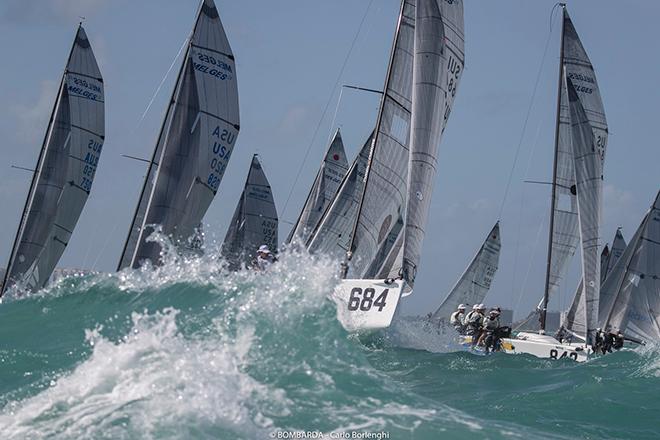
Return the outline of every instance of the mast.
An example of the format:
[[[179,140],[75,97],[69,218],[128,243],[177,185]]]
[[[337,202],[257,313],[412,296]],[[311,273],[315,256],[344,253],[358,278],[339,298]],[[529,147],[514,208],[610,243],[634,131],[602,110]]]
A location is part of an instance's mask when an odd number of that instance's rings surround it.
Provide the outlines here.
[[[399,16],[393,42],[391,49],[386,78],[380,103],[377,122],[375,128],[370,151],[365,172],[364,181],[364,186],[359,200],[358,207],[350,238],[349,244],[347,248],[345,261],[342,263],[340,275],[342,279],[346,278],[349,267],[349,263],[352,257],[355,238],[359,225],[359,221],[369,180],[375,148],[377,144],[379,130],[381,126],[383,113],[386,100],[391,76],[395,52],[403,16],[406,0],[402,0],[400,10]]]
[[[566,3],[559,3],[562,10],[562,21],[560,43],[560,53],[558,83],[557,103],[556,110],[555,141],[554,150],[553,173],[551,202],[549,232],[548,251],[545,286],[543,300],[541,305],[540,318],[540,334],[545,333],[547,309],[550,290],[550,279],[552,255],[552,248],[556,199],[556,190],[557,168],[559,141],[561,99],[564,70],[563,66],[564,62],[564,47],[563,47],[566,7]]]

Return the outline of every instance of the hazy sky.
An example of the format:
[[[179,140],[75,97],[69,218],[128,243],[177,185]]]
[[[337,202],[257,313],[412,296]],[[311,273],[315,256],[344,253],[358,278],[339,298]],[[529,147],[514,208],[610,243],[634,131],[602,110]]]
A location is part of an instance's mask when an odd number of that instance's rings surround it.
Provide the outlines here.
[[[497,219],[539,69],[543,61],[539,84],[501,220],[503,245],[500,267],[487,302],[517,309],[524,315],[543,294],[550,187],[521,183],[525,179],[548,181],[551,177],[560,21],[555,17],[545,60],[542,53],[550,32],[552,0],[465,0],[466,68],[440,150],[440,163],[429,228],[415,294],[404,302],[405,313],[423,313],[434,309],[461,274]],[[0,49],[3,60],[0,76],[0,135],[3,161],[0,165],[0,266],[5,266],[30,182],[30,173],[9,168],[11,164],[34,167],[65,61],[80,16],[86,17],[85,25],[106,84],[106,140],[91,196],[60,266],[114,270],[143,179],[145,164],[122,158],[121,154],[150,157],[177,71],[175,66],[142,122],[142,114],[191,29],[198,3],[194,0],[5,0],[0,3]],[[253,152],[258,152],[273,188],[280,216],[280,237],[284,239],[304,200],[332,131],[340,126],[349,156],[354,156],[373,126],[378,108],[378,96],[346,90],[338,107],[339,90],[332,88],[370,0],[249,0],[239,1],[215,0],[236,57],[241,109],[241,130],[233,157],[218,194],[205,218],[210,234],[223,237],[241,191]],[[611,132],[605,164],[603,241],[611,241],[618,225],[629,240],[660,186],[658,167],[660,156],[657,138],[660,66],[658,56],[660,1],[647,1],[578,0],[568,2],[569,11],[596,70]],[[400,1],[373,0],[340,82],[378,89],[382,86]],[[551,304],[553,308],[566,307],[578,281],[578,261],[575,257],[560,296]],[[309,144],[311,152],[285,210],[285,202]],[[331,102],[323,120],[322,111]]]

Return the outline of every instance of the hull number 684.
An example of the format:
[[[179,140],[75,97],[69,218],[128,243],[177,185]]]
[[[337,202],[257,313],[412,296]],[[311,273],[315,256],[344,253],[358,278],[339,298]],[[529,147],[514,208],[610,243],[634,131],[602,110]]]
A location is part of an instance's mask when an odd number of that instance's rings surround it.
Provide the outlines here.
[[[351,292],[348,304],[348,311],[361,311],[366,312],[372,309],[372,307],[376,307],[378,312],[382,311],[386,304],[386,300],[389,290],[390,289],[384,289],[382,293],[376,297],[376,290],[370,287],[363,289],[359,287],[354,287]]]

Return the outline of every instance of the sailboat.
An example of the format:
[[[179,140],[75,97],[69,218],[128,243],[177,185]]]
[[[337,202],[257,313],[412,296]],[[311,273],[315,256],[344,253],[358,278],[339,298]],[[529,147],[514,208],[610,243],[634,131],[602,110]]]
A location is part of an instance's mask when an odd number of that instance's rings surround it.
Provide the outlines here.
[[[540,306],[540,333],[520,332],[515,339],[502,339],[502,345],[506,353],[526,353],[545,358],[569,358],[579,361],[585,361],[592,351],[598,320],[600,285],[600,216],[602,201],[602,170],[607,140],[607,124],[594,70],[566,9],[565,4],[561,4],[562,20],[555,143],[547,267],[544,297]],[[579,242],[581,246],[583,287],[579,292],[579,314],[584,318],[585,326],[582,332],[583,343],[563,344],[553,337],[545,334],[546,316],[549,297],[559,284],[567,262],[573,254]]]
[[[0,297],[13,285],[32,292],[45,286],[69,242],[90,193],[104,141],[105,131],[104,89],[103,80],[88,38],[81,24],[78,28],[67,62],[37,162],[6,270],[0,288]]]
[[[238,270],[242,265],[249,266],[256,257],[256,251],[262,245],[267,245],[272,252],[277,252],[278,234],[278,217],[270,185],[266,177],[257,155],[255,154],[252,159],[250,168],[243,192],[237,206],[222,246],[222,255],[228,263],[230,270]]]
[[[488,235],[479,250],[470,263],[467,268],[438,308],[431,316],[432,320],[438,322],[443,320],[447,321],[451,313],[455,311],[460,304],[477,304],[482,303],[488,292],[498,267],[501,246],[499,222],[497,222]]]
[[[601,255],[601,287],[625,250],[627,246],[620,228],[617,228],[612,244],[611,248],[605,247],[608,251],[606,255]]]
[[[342,280],[334,292],[339,322],[349,331],[367,331],[389,327],[401,296],[411,294],[417,271],[437,167],[438,146],[451,109],[464,64],[463,1],[441,2],[434,0],[403,0],[401,9],[364,179],[342,269]]]
[[[128,267],[138,268],[146,261],[160,265],[160,244],[146,239],[157,229],[181,248],[189,248],[203,217],[216,194],[234,148],[240,127],[235,59],[213,0],[202,0],[172,95],[148,169],[118,266],[118,270]]]
[[[306,242],[321,220],[322,216],[334,198],[348,170],[348,162],[340,131],[338,128],[334,135],[299,216],[287,239],[286,243],[290,243],[295,237],[301,244]]]
[[[615,333],[621,332],[626,338],[635,342],[660,342],[660,193],[659,191],[653,203],[627,247],[612,269],[601,290],[601,307],[599,311],[599,320],[604,331]]]

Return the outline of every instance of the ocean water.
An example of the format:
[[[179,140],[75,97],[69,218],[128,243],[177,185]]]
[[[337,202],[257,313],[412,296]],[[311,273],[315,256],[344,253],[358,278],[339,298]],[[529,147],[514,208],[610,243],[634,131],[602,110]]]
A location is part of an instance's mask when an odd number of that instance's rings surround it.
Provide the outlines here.
[[[454,347],[449,337],[438,336],[417,319],[403,317],[388,332],[360,338],[346,333],[335,318],[335,306],[325,298],[336,283],[334,265],[293,252],[286,255],[265,275],[245,271],[231,274],[224,271],[215,258],[171,259],[160,269],[68,277],[41,292],[26,296],[5,298],[0,308],[0,439],[252,439],[293,438],[309,430],[308,438],[347,438],[371,432],[372,438],[411,439],[656,439],[660,437],[660,348],[648,347],[626,350],[581,364],[499,354],[479,356]]]

